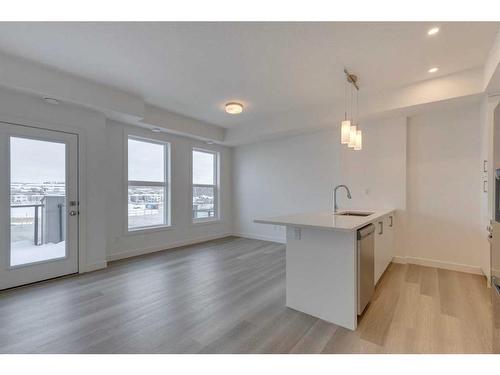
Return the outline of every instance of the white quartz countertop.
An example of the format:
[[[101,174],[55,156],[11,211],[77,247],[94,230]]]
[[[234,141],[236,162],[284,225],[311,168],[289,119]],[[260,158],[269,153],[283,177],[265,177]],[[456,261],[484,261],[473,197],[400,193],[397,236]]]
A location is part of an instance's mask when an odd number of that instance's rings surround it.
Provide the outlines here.
[[[332,212],[322,212],[302,213],[284,216],[259,219],[254,220],[255,223],[278,225],[316,228],[321,229],[342,230],[353,231],[360,228],[394,212],[394,209],[379,209],[375,210],[367,209],[350,209],[348,210],[339,210],[336,215]],[[370,212],[370,216],[354,216],[338,215],[347,212]]]

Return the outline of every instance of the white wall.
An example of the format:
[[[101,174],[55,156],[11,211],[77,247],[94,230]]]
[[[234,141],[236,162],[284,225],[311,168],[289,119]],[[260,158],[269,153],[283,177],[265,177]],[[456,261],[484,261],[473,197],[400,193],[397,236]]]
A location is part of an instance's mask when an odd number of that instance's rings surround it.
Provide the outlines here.
[[[470,270],[482,267],[487,249],[486,232],[482,225],[481,203],[482,197],[482,169],[480,119],[479,104],[465,106],[418,115],[409,119],[408,134],[407,179],[406,244],[404,256],[471,267]]]
[[[398,249],[398,255],[485,268],[488,252],[481,208],[482,186],[482,162],[479,105],[474,104],[431,112],[409,118],[408,130],[404,118],[381,120],[364,124],[364,149],[360,152],[347,151],[339,144],[338,129],[267,142],[237,147],[233,150],[213,145],[222,155],[222,223],[192,226],[189,219],[190,194],[188,190],[189,172],[189,150],[192,145],[210,146],[184,137],[155,133],[106,120],[102,114],[64,103],[55,106],[47,104],[38,97],[0,88],[0,120],[53,126],[78,131],[82,140],[81,156],[86,160],[83,174],[87,206],[85,210],[87,231],[84,237],[87,250],[82,271],[103,267],[107,258],[113,259],[228,234],[234,232],[254,237],[284,241],[283,229],[252,223],[255,218],[307,211],[330,210],[332,205],[332,188],[339,183],[347,183],[351,188],[354,200],[346,201],[341,192],[341,205],[361,208],[395,207],[403,209],[406,201],[408,215],[401,215],[407,232],[405,245]],[[142,234],[127,235],[124,223],[123,147],[125,129],[172,142],[173,212],[174,229]]]
[[[405,198],[406,118],[372,121],[363,125],[364,135],[364,147],[362,151],[347,150],[346,146],[339,144],[339,128],[326,131],[279,140],[242,146],[234,148],[233,176],[235,232],[245,236],[284,242],[285,237],[284,228],[252,223],[254,219],[300,212],[323,211],[332,210],[333,201],[333,187],[343,182],[350,187],[353,197],[352,201],[347,201],[344,191],[339,194],[340,207],[375,208],[404,208]]]
[[[349,200],[345,194],[341,194],[339,201],[343,207],[364,209],[368,208],[389,208],[404,209],[406,205],[406,127],[407,121],[405,117],[370,122],[362,127],[363,133],[363,149],[359,151],[354,151],[345,147],[341,147],[340,160],[340,174],[342,182],[350,187],[353,199]]]
[[[283,227],[254,224],[253,220],[257,218],[274,216],[306,211],[324,210],[332,206],[332,187],[340,182],[336,177],[339,173],[339,150],[336,140],[336,132],[322,132],[282,140],[265,142],[237,147],[233,151],[234,155],[233,164],[233,213],[235,220],[235,232],[241,235],[283,242],[285,238],[285,232]]]
[[[223,141],[225,136],[225,129],[221,127],[171,112],[151,105],[145,102],[143,97],[136,94],[124,91],[77,76],[31,61],[0,52],[0,86],[15,90],[36,94],[40,97],[45,96],[56,98],[65,103],[74,103],[86,108],[90,108],[97,112],[106,114],[108,118],[131,123],[135,125],[146,125],[162,128],[172,133],[218,141]]]
[[[394,118],[363,124],[364,138],[363,151],[352,152],[339,144],[339,129],[286,139],[237,147],[234,151],[234,204],[235,232],[245,236],[284,241],[282,229],[252,223],[253,219],[304,211],[322,211],[331,209],[333,186],[344,182],[350,187],[353,198],[350,202],[342,191],[340,195],[340,207],[365,209],[374,208],[398,208],[397,220],[396,255],[402,261],[419,262],[475,272],[488,269],[488,245],[481,206],[484,195],[482,191],[482,167],[480,113],[478,102],[439,109],[409,118]]]
[[[231,208],[231,148],[215,145],[209,145],[189,138],[162,133],[154,133],[150,131],[108,120],[106,128],[107,147],[106,160],[108,173],[107,180],[108,192],[106,201],[107,215],[107,257],[111,260],[169,248],[228,235],[232,233]],[[138,135],[146,138],[163,140],[171,143],[171,184],[172,210],[171,214],[172,228],[143,232],[127,233],[126,208],[127,198],[125,180],[125,141],[127,133]],[[190,189],[190,170],[191,150],[193,146],[214,150],[220,153],[221,171],[220,169],[221,222],[191,224],[191,213],[192,201]]]
[[[84,259],[80,259],[80,267],[82,271],[90,270],[106,266],[106,241],[105,196],[102,192],[102,182],[108,172],[103,168],[106,160],[105,123],[105,117],[99,113],[63,103],[56,105],[47,104],[39,97],[33,96],[10,90],[0,89],[0,120],[35,125],[42,127],[54,127],[60,130],[75,131],[79,133],[82,144],[80,156],[85,162],[85,169],[81,175],[84,179],[84,198],[88,204],[83,208],[85,217],[86,232],[84,238],[86,250]]]
[[[223,236],[232,233],[231,216],[231,149],[223,146],[209,145],[186,137],[155,133],[140,128],[106,120],[103,114],[63,102],[57,105],[46,104],[40,97],[7,89],[0,89],[0,120],[38,127],[46,127],[63,131],[78,132],[80,139],[80,158],[84,160],[84,169],[81,174],[84,190],[82,194],[87,205],[80,208],[86,229],[83,238],[84,248],[81,252],[85,256],[80,259],[80,272],[106,267],[106,261]],[[172,218],[173,228],[144,234],[127,234],[125,229],[126,207],[124,172],[124,133],[127,130],[146,137],[161,139],[171,142],[172,162]],[[190,150],[193,145],[219,151],[221,156],[221,204],[222,222],[215,224],[190,224],[191,196],[189,190]]]

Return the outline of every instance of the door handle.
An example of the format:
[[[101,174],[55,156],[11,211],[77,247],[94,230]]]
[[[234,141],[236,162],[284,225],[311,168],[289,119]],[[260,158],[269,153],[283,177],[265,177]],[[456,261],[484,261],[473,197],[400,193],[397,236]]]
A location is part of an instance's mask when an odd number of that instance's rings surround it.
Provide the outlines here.
[[[379,232],[378,234],[381,235],[383,234],[383,223],[381,220],[379,223],[380,227]]]
[[[69,212],[69,215],[72,216],[76,216],[77,214],[77,212],[73,210]]]
[[[393,227],[393,216],[389,216],[390,222],[389,226],[392,227]]]

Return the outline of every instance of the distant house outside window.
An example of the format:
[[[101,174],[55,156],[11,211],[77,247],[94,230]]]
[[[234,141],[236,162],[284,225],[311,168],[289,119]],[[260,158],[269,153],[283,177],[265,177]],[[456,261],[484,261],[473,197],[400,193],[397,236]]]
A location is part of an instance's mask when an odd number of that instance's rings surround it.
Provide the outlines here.
[[[128,164],[128,191],[127,200],[128,222],[128,230],[131,231],[166,226],[170,226],[170,207],[169,154],[169,144],[164,142],[133,137],[129,135],[127,144]]]
[[[219,154],[213,151],[203,150],[194,148],[192,152],[192,218],[193,222],[213,221],[219,219],[218,196],[219,192],[218,185]]]

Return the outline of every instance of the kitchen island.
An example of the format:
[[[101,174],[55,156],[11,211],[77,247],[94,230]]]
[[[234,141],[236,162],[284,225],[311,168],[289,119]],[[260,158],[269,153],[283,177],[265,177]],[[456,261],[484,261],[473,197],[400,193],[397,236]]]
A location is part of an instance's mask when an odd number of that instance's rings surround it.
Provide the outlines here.
[[[358,247],[357,240],[358,230],[370,224],[375,224],[375,259],[373,263],[375,270],[371,270],[375,283],[383,272],[392,258],[389,237],[394,225],[394,210],[358,210],[340,211],[336,213],[328,212],[306,213],[255,220],[256,223],[286,226],[286,306],[352,330],[357,329],[358,303]]]

